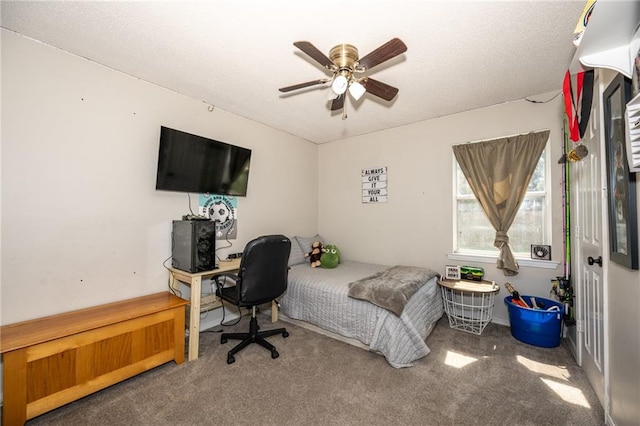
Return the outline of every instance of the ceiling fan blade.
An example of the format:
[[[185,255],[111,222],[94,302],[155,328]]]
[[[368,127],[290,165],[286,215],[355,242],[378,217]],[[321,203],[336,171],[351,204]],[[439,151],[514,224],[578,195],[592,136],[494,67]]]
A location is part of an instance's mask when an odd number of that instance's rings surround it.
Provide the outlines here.
[[[387,101],[391,101],[397,94],[399,89],[374,79],[369,76],[363,84],[367,92],[379,97]]]
[[[325,67],[329,69],[335,66],[333,62],[324,54],[311,43],[306,41],[298,41],[293,43],[293,44],[313,59]]]
[[[331,106],[331,111],[334,111],[342,109],[344,105],[345,98],[346,92],[345,92],[333,100]]]
[[[358,66],[366,69],[370,69],[390,59],[403,53],[407,50],[407,46],[398,38],[394,38],[388,42],[366,55],[358,61]]]
[[[321,84],[327,83],[331,79],[317,79],[319,80],[315,80],[297,84],[285,87],[279,89],[279,91],[283,92],[287,92],[299,89],[316,85]]]

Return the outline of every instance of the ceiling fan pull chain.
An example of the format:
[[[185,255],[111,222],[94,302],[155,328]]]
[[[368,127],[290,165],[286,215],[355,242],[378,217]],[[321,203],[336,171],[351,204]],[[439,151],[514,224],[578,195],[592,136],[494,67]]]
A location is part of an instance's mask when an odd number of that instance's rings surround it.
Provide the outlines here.
[[[347,115],[347,104],[346,93],[342,96],[345,96],[344,105],[343,107],[342,120],[346,120],[348,116]]]

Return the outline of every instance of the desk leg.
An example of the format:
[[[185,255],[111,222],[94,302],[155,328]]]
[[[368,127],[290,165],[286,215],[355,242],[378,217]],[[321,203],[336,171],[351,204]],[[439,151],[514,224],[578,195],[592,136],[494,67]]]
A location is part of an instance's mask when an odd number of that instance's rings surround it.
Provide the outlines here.
[[[272,323],[278,321],[278,305],[276,301],[274,300],[273,299],[271,306],[271,317]]]
[[[190,287],[191,287],[190,302],[190,313],[189,336],[189,347],[188,360],[191,361],[198,358],[199,344],[200,320],[201,287],[201,277],[193,277]]]

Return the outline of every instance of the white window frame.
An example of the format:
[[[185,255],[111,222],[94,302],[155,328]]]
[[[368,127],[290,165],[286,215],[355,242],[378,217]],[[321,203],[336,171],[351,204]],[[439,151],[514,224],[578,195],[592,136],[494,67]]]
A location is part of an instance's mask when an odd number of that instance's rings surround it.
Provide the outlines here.
[[[473,194],[466,196],[458,197],[457,190],[457,173],[458,163],[452,151],[452,189],[453,233],[452,238],[453,248],[453,252],[447,255],[449,260],[482,263],[496,263],[498,252],[482,250],[461,250],[458,246],[457,217],[457,206],[458,200],[469,199],[475,199]],[[552,185],[551,178],[550,143],[548,142],[542,154],[545,159],[545,191],[527,192],[527,195],[544,195],[545,211],[544,222],[543,227],[545,235],[546,244],[552,245],[552,199],[551,189]],[[530,258],[530,253],[513,252],[519,265],[548,269],[556,269],[561,262],[556,261],[536,260]],[[562,254],[557,254],[556,258],[562,257]]]

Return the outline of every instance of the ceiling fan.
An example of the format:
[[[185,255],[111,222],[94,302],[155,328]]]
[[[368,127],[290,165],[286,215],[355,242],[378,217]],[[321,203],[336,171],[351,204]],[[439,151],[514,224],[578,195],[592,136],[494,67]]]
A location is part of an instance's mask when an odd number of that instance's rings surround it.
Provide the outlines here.
[[[279,92],[288,92],[312,86],[325,84],[331,82],[331,90],[329,99],[332,100],[331,111],[343,109],[345,105],[346,91],[350,93],[357,102],[366,91],[387,101],[391,101],[398,92],[397,88],[364,75],[370,69],[405,52],[408,48],[400,39],[394,38],[361,58],[356,47],[349,44],[341,44],[333,47],[327,56],[308,41],[300,41],[292,43],[298,48],[334,74],[330,77],[306,82],[280,88]],[[344,120],[347,113],[343,113]],[[358,74],[363,74],[359,78]]]

